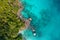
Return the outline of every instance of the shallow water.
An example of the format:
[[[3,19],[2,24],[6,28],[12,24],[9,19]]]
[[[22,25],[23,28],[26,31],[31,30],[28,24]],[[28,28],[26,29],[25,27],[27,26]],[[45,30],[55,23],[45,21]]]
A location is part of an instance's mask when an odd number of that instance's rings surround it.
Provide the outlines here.
[[[37,35],[35,36],[34,37],[31,29],[28,29],[24,30],[22,34],[23,34],[23,35],[26,39],[27,40],[60,40],[60,0],[21,0],[20,2],[23,4],[24,8],[21,13],[22,14],[24,18],[32,18],[32,20],[30,24],[32,26],[29,26],[35,28]]]

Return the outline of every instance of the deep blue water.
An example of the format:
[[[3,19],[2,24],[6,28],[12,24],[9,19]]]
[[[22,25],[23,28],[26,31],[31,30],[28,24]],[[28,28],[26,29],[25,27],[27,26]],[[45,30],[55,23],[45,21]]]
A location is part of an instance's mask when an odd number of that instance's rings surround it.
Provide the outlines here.
[[[24,30],[22,34],[23,34],[23,35],[26,39],[27,40],[60,40],[60,0],[22,0],[19,2],[21,2],[24,7],[24,8],[21,13],[23,16],[23,17],[27,19],[28,18],[32,18],[32,20],[30,24],[32,26],[34,27],[32,28],[35,28],[37,35],[35,36],[34,37],[31,29],[28,29]]]

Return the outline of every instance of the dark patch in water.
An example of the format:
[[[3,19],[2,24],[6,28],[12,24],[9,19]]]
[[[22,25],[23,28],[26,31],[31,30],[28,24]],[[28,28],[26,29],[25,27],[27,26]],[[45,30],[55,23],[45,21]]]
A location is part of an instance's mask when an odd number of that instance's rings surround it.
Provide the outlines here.
[[[40,25],[43,27],[45,27],[48,23],[49,25],[49,23],[51,19],[51,12],[50,14],[48,10],[42,10],[41,12],[40,10],[41,19],[38,21],[40,21]]]
[[[58,9],[56,10],[60,12],[60,0],[53,0],[53,3],[54,7],[55,7]]]

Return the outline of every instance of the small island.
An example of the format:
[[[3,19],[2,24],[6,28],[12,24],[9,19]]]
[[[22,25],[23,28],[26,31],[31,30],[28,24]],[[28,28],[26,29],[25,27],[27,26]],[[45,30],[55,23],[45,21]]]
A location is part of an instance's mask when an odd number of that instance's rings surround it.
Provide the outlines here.
[[[0,0],[0,40],[22,40],[23,38],[22,39],[22,34],[18,34],[18,32],[23,30],[27,28],[29,26],[30,22],[31,19],[26,20],[28,19],[24,20],[26,19],[23,18],[22,17],[20,13],[20,12],[23,8],[23,7],[19,1],[20,0]],[[20,18],[20,16],[21,16],[21,17]]]

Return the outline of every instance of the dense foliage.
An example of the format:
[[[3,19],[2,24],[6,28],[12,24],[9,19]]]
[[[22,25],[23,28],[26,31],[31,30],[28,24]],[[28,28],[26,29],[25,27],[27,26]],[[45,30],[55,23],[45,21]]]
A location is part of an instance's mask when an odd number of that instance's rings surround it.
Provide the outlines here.
[[[17,15],[17,10],[18,12],[19,6],[17,4],[19,3],[14,0],[0,0],[0,40],[22,40],[22,35],[18,35],[19,30],[23,25],[24,27],[24,24],[21,19],[19,19]]]

